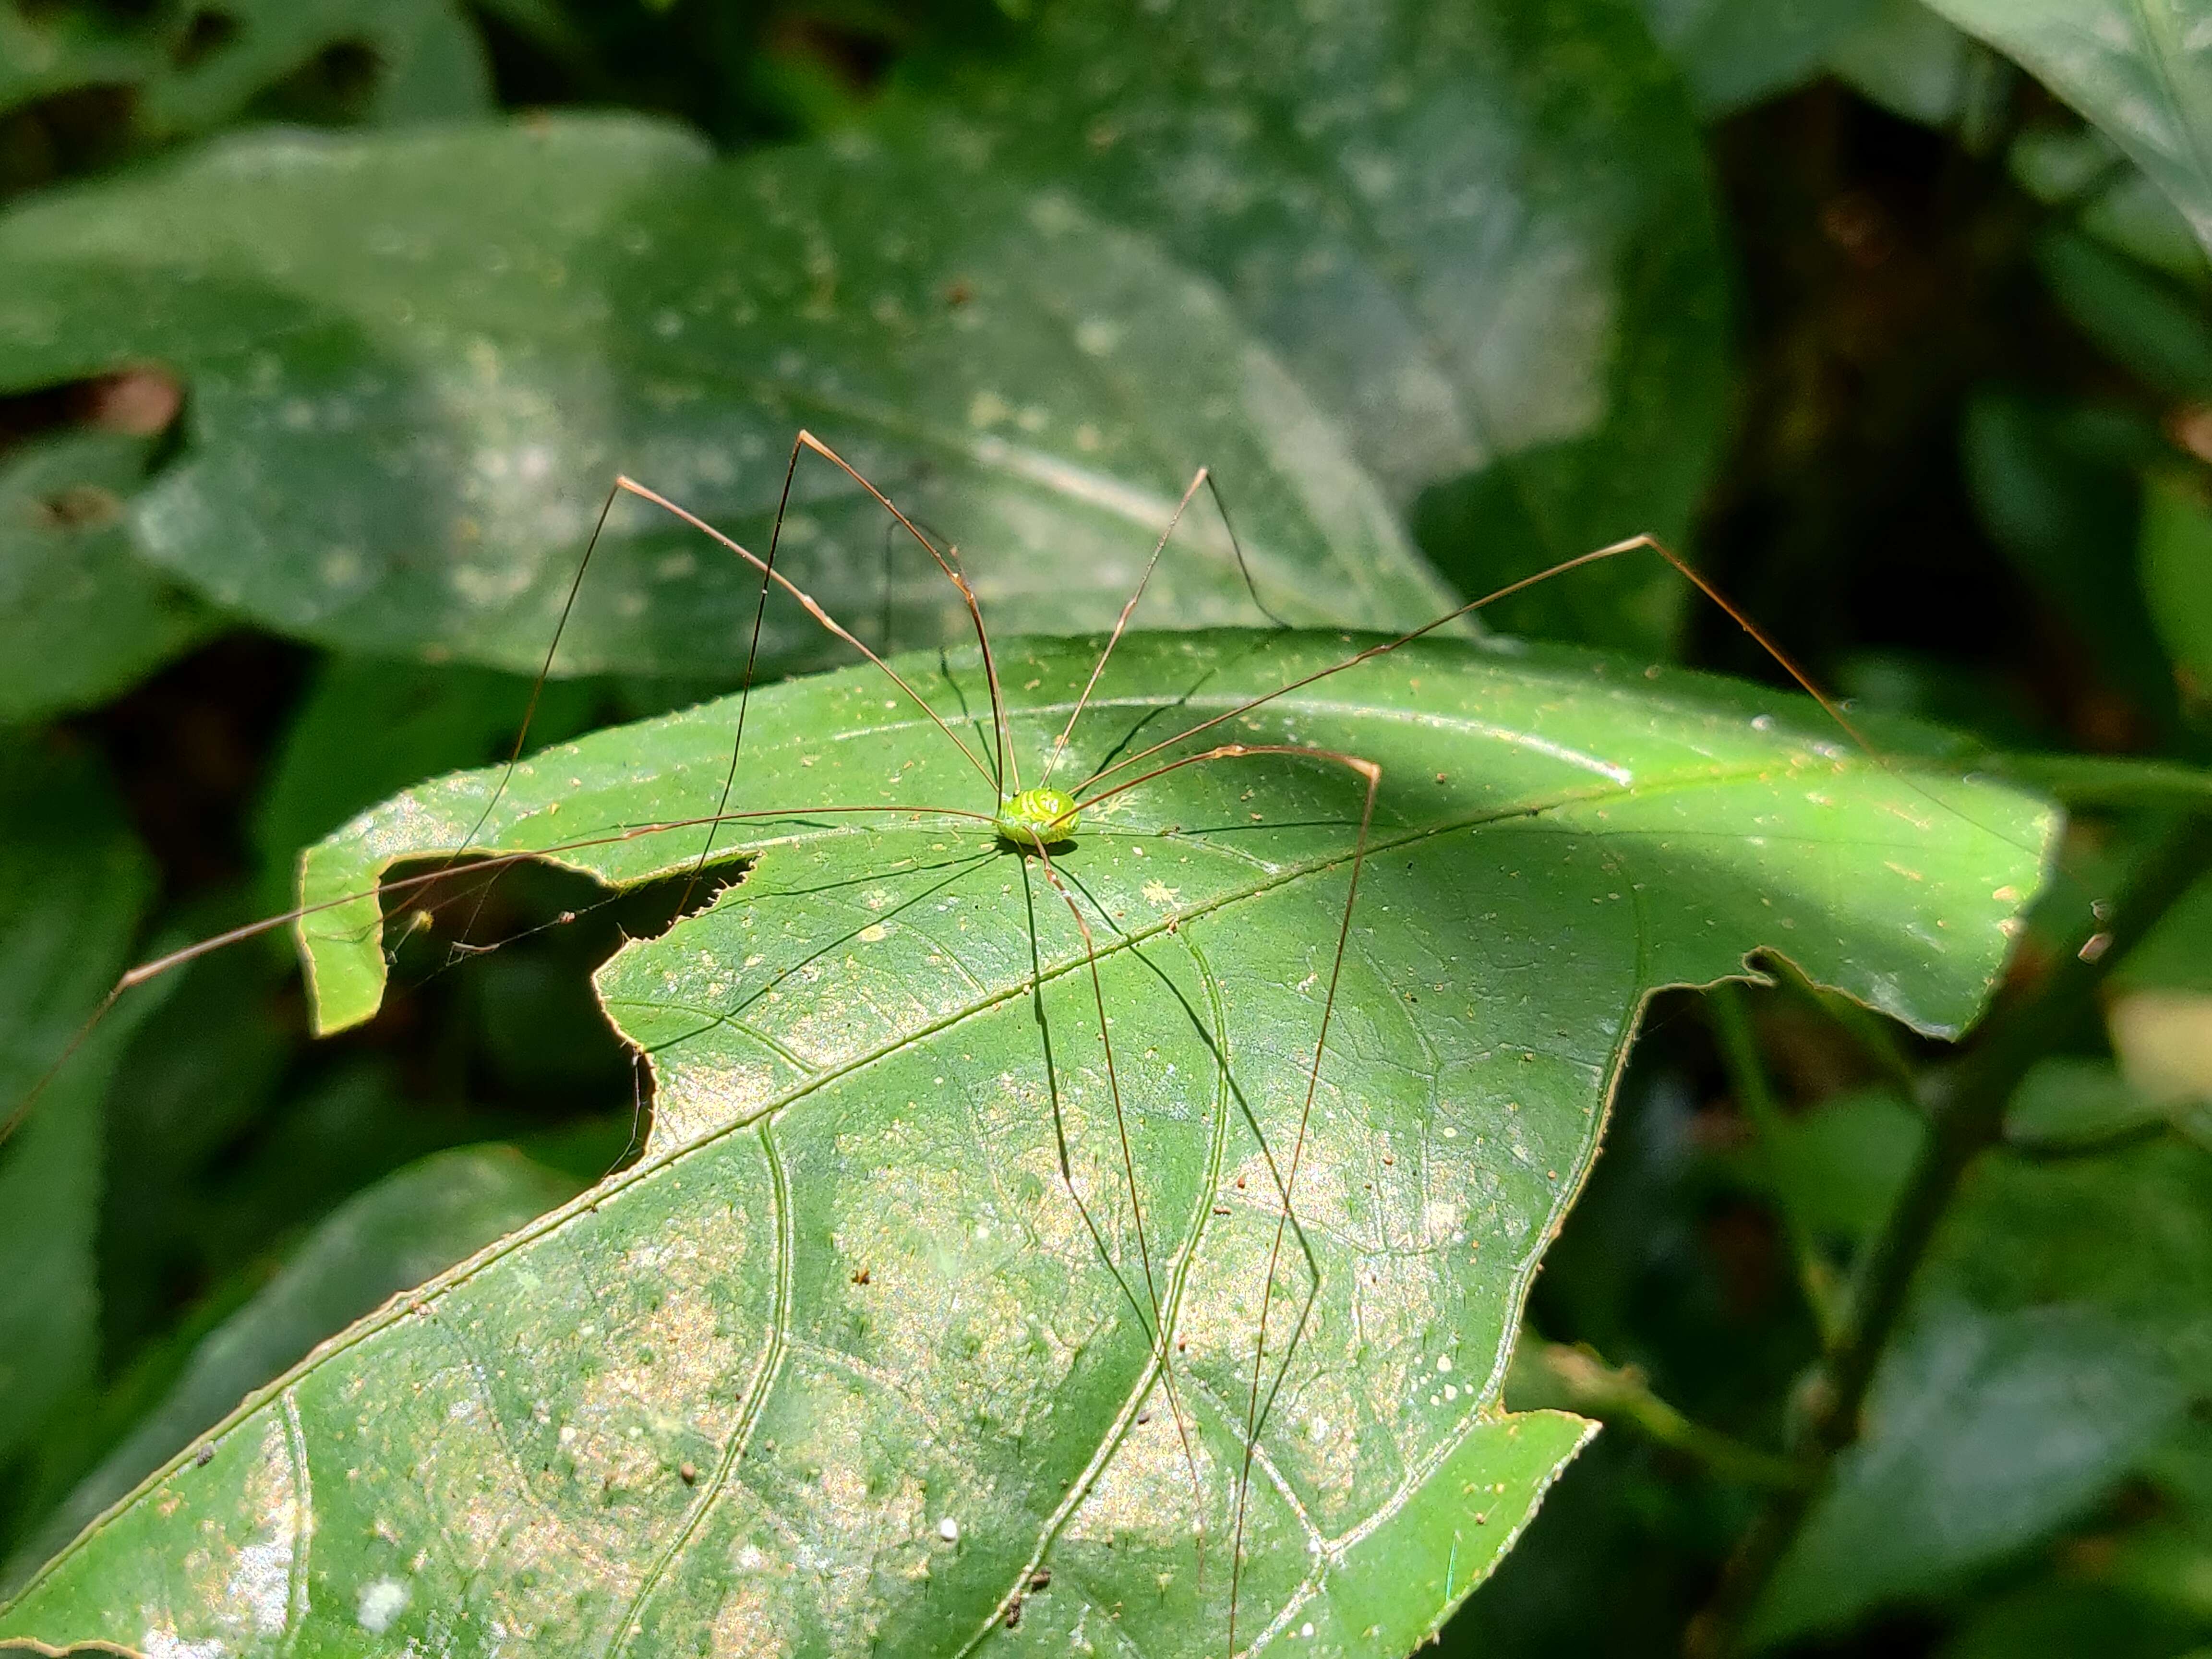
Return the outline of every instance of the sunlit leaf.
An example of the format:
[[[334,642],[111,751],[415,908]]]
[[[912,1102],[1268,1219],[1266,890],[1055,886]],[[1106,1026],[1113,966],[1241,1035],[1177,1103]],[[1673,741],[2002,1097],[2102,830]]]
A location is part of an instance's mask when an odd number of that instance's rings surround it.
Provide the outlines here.
[[[676,130],[636,120],[574,119],[377,138],[243,137],[104,190],[36,203],[0,224],[0,330],[18,380],[75,378],[122,356],[169,362],[191,386],[185,455],[138,498],[133,520],[148,555],[264,623],[362,651],[447,656],[535,672],[615,472],[627,470],[764,550],[793,433],[816,425],[934,533],[955,541],[1000,625],[1111,620],[1195,466],[1210,463],[1237,484],[1238,519],[1263,595],[1288,615],[1413,623],[1445,599],[1329,423],[1211,289],[1135,238],[1054,195],[865,137],[718,164]],[[743,662],[758,586],[750,568],[633,501],[617,515],[562,644],[563,668],[733,673]],[[851,482],[816,459],[794,494],[787,565],[831,608],[874,635],[933,641],[953,629],[943,576]],[[1259,618],[1227,541],[1203,501],[1152,603],[1184,622]],[[769,637],[770,663],[822,659],[824,637],[803,618]]]
[[[573,1195],[575,1186],[504,1147],[476,1147],[437,1153],[378,1182],[343,1203],[316,1224],[272,1279],[199,1343],[173,1386],[42,1528],[49,1553],[203,1431],[221,1420],[244,1396],[289,1368],[322,1340]]]
[[[963,79],[932,131],[956,154],[976,147],[1036,183],[1071,191],[1102,217],[1140,229],[1222,287],[1231,306],[1332,414],[1395,507],[1411,510],[1425,551],[1467,592],[1480,592],[1638,531],[1679,539],[1706,479],[1725,419],[1727,283],[1700,139],[1687,100],[1629,7],[1599,0],[1437,6],[1406,0],[1283,11],[1225,0],[1107,1],[1045,10],[1035,50],[1009,70]],[[1686,603],[1683,588],[1655,567],[1623,564],[1525,596],[1504,626],[1642,649],[1665,649]],[[1863,0],[1810,0],[1814,12],[1847,10]],[[1255,486],[1224,466],[1240,507]]]
[[[608,1013],[653,1060],[653,1124],[644,1161],[320,1353],[82,1539],[0,1620],[9,1634],[277,1644],[517,1628],[574,1650],[636,1631],[660,1648],[772,1630],[912,1653],[953,1651],[1003,1629],[1018,1595],[1021,1638],[1209,1654],[1262,1631],[1311,1632],[1316,1652],[1406,1650],[1488,1571],[1585,1431],[1572,1417],[1500,1414],[1498,1395],[1530,1271],[1587,1170],[1640,1007],[1655,987],[1735,975],[1759,945],[1928,1031],[1957,1030],[1985,996],[2053,827],[2047,809],[2009,792],[1875,763],[1776,693],[1565,653],[1431,641],[1270,702],[1169,750],[1292,742],[1367,757],[1384,779],[1310,1120],[1298,1135],[1363,793],[1357,772],[1321,757],[1260,754],[1184,767],[1092,808],[1054,863],[1097,939],[1095,992],[1076,921],[1039,865],[999,848],[985,822],[995,798],[945,736],[870,670],[787,684],[754,698],[732,810],[720,848],[753,861],[708,909],[618,953],[597,978]],[[690,866],[701,835],[624,829],[712,811],[727,768],[728,702],[544,750],[494,800],[496,773],[458,774],[363,816],[311,858],[308,898],[343,896],[407,856],[532,847],[622,883]],[[1069,779],[1338,658],[1340,635],[1217,633],[1127,641],[1074,738]],[[1092,661],[1084,642],[1002,641],[1014,753],[1032,781]],[[374,1006],[384,968],[374,900],[320,910],[307,922],[320,1018],[342,1026]],[[899,665],[982,742],[988,700],[973,656],[913,655]],[[1259,1419],[1254,1481],[1239,1480],[1261,1308],[1284,1383]],[[1291,1158],[1299,1228],[1267,1268]],[[1055,1122],[1097,1234],[1060,1180]],[[1158,1295],[1171,1370],[1147,1337]],[[1244,1565],[1226,1568],[1243,1491]]]

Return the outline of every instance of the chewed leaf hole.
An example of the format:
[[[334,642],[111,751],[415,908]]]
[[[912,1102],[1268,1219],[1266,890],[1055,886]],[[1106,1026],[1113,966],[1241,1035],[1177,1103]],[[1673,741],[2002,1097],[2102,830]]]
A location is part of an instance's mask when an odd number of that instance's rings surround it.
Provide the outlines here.
[[[364,1042],[428,1020],[468,1034],[470,1090],[478,1100],[531,1102],[533,1115],[603,1119],[618,1130],[615,1149],[640,1146],[652,1106],[652,1078],[607,1018],[592,983],[595,971],[627,943],[654,937],[710,906],[743,877],[750,861],[732,857],[627,889],[612,890],[580,874],[534,861],[510,865],[465,859],[447,870],[441,857],[394,867],[384,891],[385,945],[396,994],[364,1034]]]
[[[658,937],[683,919],[711,908],[723,892],[742,881],[751,860],[738,854],[631,886],[611,890],[580,873],[532,861],[512,864],[465,858],[443,870],[444,859],[412,861],[392,867],[384,893],[387,947],[397,964],[422,940],[436,941],[458,956],[483,955],[559,933],[573,942],[563,949],[595,968],[624,942]]]

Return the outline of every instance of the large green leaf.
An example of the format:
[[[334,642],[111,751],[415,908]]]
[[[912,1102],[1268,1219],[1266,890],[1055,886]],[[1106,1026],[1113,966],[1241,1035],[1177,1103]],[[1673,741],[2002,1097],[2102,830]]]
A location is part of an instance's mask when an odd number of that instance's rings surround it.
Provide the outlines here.
[[[0,345],[9,385],[33,386],[151,356],[191,385],[189,445],[137,516],[152,556],[270,625],[365,651],[446,653],[533,669],[604,491],[618,469],[651,482],[751,543],[764,539],[793,431],[811,424],[967,556],[1009,626],[1066,628],[1106,622],[1194,468],[1207,463],[1225,483],[1269,604],[1295,621],[1407,625],[1441,608],[1439,586],[1395,526],[1423,489],[1429,546],[1464,584],[1480,586],[1642,529],[1680,532],[1714,446],[1723,399],[1723,284],[1700,149],[1685,102],[1633,18],[1612,0],[1432,16],[1410,6],[1291,28],[1279,15],[1220,6],[1168,15],[1101,0],[1064,8],[1018,66],[891,102],[866,128],[718,164],[676,131],[635,121],[578,120],[343,140],[245,137],[114,185],[28,204],[0,225]],[[750,615],[745,574],[635,510],[620,516],[562,657],[567,670],[726,671]],[[915,575],[884,596],[884,520],[845,479],[811,463],[790,554],[834,611],[875,620],[908,646],[946,635],[942,586]],[[1546,596],[1564,626],[1657,645],[1681,604],[1679,583],[1626,565]],[[1151,614],[1187,624],[1260,620],[1205,502]],[[805,630],[771,639],[772,659],[806,659],[818,637]]]
[[[1927,0],[1934,10],[2018,60],[2118,142],[2186,215],[2200,239],[2212,247],[2212,6],[2204,0]]]
[[[265,623],[362,650],[428,652],[535,670],[613,472],[626,469],[764,547],[793,431],[816,424],[920,519],[967,548],[975,580],[1007,623],[1110,619],[1194,465],[1206,460],[1234,481],[1262,591],[1290,615],[1412,623],[1444,601],[1334,431],[1210,289],[1060,195],[950,173],[909,145],[864,138],[718,166],[678,131],[635,120],[574,120],[374,139],[245,138],[114,187],[38,204],[0,226],[0,331],[19,381],[74,376],[122,356],[173,363],[193,387],[188,456],[140,498],[136,522],[149,555]],[[563,641],[564,666],[730,672],[742,657],[757,586],[750,571],[664,515],[627,502]],[[851,483],[817,460],[796,492],[790,564],[834,611],[874,621],[892,568],[895,632],[933,641],[946,629],[944,580]],[[1226,542],[1201,510],[1155,602],[1184,621],[1256,618]],[[770,637],[770,658],[822,654],[823,636],[804,619]]]
[[[267,1650],[411,1640],[473,1653],[519,1630],[545,1651],[721,1646],[950,1653],[981,1638],[1198,1654],[1223,1648],[1233,1582],[1241,1642],[1273,1632],[1334,1652],[1406,1650],[1489,1570],[1587,1428],[1559,1414],[1502,1415],[1498,1394],[1529,1275],[1587,1170],[1639,1010],[1654,987],[1736,975],[1760,945],[1929,1032],[1959,1030],[1984,996],[2054,826],[2047,809],[2008,792],[1877,763],[1777,693],[1566,653],[1431,641],[1277,699],[1177,744],[1298,743],[1368,757],[1384,779],[1304,1151],[1296,1150],[1363,792],[1351,768],[1312,756],[1250,755],[1182,768],[1095,807],[1054,864],[1097,941],[1096,993],[1075,921],[1038,865],[997,848],[986,823],[925,808],[992,811],[990,786],[872,669],[786,684],[753,699],[733,809],[721,846],[752,862],[709,908],[620,952],[598,976],[608,1012],[653,1060],[653,1127],[643,1162],[325,1348],[78,1541],[0,1620],[0,1632]],[[456,774],[364,815],[309,856],[307,897],[345,900],[397,860],[459,848],[566,848],[558,860],[623,883],[689,866],[701,834],[630,832],[714,807],[735,714],[728,702],[553,747],[516,772]],[[1071,780],[1337,659],[1342,635],[1229,633],[1131,638],[1074,736]],[[343,1026],[375,1006],[384,969],[374,899],[341,902],[306,924],[320,1018]],[[1031,781],[1092,660],[1083,641],[1003,644],[1014,750]],[[1261,1308],[1283,1383],[1261,1419],[1239,1572],[1228,1565]],[[972,657],[914,654],[897,665],[980,739],[988,702]],[[1292,1158],[1299,1230],[1267,1267]],[[1164,1376],[1146,1331],[1158,1306],[1172,1339]],[[1107,1078],[1094,994],[1108,1010],[1118,1093]],[[1060,1176],[1054,1125],[1063,1128],[1081,1209]]]

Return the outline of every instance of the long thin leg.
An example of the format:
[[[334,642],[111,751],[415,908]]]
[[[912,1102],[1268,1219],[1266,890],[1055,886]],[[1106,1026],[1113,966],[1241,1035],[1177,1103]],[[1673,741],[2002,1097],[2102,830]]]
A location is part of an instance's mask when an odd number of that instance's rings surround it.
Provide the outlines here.
[[[1000,695],[978,603],[963,575],[912,521],[836,452],[803,428],[795,439],[787,463],[765,560],[761,564],[762,580],[740,686],[738,712],[730,760],[716,808],[718,813],[726,806],[740,760],[745,721],[756,672],[769,586],[776,579],[775,562],[798,465],[802,456],[811,451],[827,459],[862,485],[928,552],[963,597],[982,646],[988,680],[996,709]],[[692,876],[695,885],[710,855],[719,824],[709,828]],[[886,635],[889,630],[889,551],[887,544],[884,611]],[[1002,715],[999,721],[1002,775],[1005,731]]]
[[[659,507],[708,537],[754,567],[796,600],[826,630],[859,652],[866,659],[883,672],[942,732],[995,791],[999,780],[926,700],[878,654],[839,623],[812,596],[799,587],[780,571],[771,572],[763,560],[707,521],[645,485],[624,477],[617,480],[617,488]]]
[[[1211,481],[1208,470],[1200,466],[1184,489],[1129,596],[1123,605],[1065,726],[1054,743],[1039,785],[1048,784],[1065,750],[1077,721],[1080,719],[1115,648],[1121,639],[1176,529],[1198,489]]]
[[[745,724],[754,681],[767,602],[775,572],[775,562],[793,478],[800,450],[795,443],[787,464],[765,560],[762,563],[757,604],[738,694],[738,703],[730,758],[715,808],[718,815],[726,809],[740,761]],[[720,825],[719,822],[708,827],[684,900],[688,909],[691,894],[709,858]]]
[[[1189,503],[1202,484],[1211,495],[1228,535],[1237,566],[1255,606],[1279,629],[1290,626],[1262,600],[1220,489],[1210,469],[1200,466],[1180,497],[1131,594],[1122,608],[1070,717],[1053,745],[1041,783],[1048,782],[1064,754],[1078,720],[1085,710],[1113,652],[1122,635]]]
[[[1083,1220],[1106,1267],[1121,1290],[1150,1340],[1158,1342],[1157,1322],[1128,1283],[1108,1246],[1103,1231],[1077,1187],[1073,1173],[1050,1024],[1045,1010],[1043,993],[1045,979],[1036,926],[1033,894],[1024,860],[1024,894],[1028,913],[1032,963],[1030,982],[1033,1014],[1039,1030],[1057,1158],[1063,1184]],[[1158,1305],[1155,1293],[1151,1314],[1156,1316]]]
[[[1121,759],[1091,780],[1093,785],[1203,731],[1236,719],[1290,691],[1341,672],[1373,658],[1388,653],[1504,599],[1576,568],[1644,550],[1657,554],[1718,606],[1779,665],[1863,750],[1893,771],[1843,711],[1775,641],[1681,557],[1648,532],[1632,537],[1570,559],[1469,601],[1426,623],[1359,651],[1337,663],[1300,678],[1217,714],[1176,735]]]
[[[1204,1487],[1174,1379],[1169,1328],[1151,1258],[1138,1179],[1119,1081],[1094,937],[1079,903],[1054,867],[1049,853],[1040,845],[1036,853],[1050,884],[1066,903],[1081,937],[1097,1017],[1114,1119],[1130,1196],[1134,1233],[1139,1245],[1143,1274],[1152,1305],[1153,1344],[1192,1483],[1194,1510],[1203,1527]],[[1056,1122],[1055,1133],[1060,1133],[1064,1158],[1065,1135]],[[1055,1089],[1053,1099],[1056,1115],[1060,1108]]]
[[[575,569],[542,665],[532,688],[521,721],[498,782],[474,825],[449,857],[448,863],[465,854],[503,796],[518,766],[562,640],[600,538],[619,490],[611,487],[599,511],[586,549]]]
[[[1295,1188],[1301,1169],[1382,779],[1381,767],[1364,757],[1310,745],[1231,744],[1174,760],[1100,792],[1079,804],[1082,810],[1175,771],[1213,761],[1270,755],[1301,757],[1346,767],[1364,780],[1364,798],[1319,1027],[1286,1171],[1277,1176],[1283,1207],[1269,1248],[1244,1425],[1244,1447],[1238,1481],[1231,1540],[1229,1652],[1235,1654],[1235,1626],[1251,1474],[1261,1429],[1293,1360],[1318,1293],[1318,1271],[1301,1224],[1296,1231],[1314,1278],[1281,1361],[1268,1381],[1267,1342],[1273,1287],[1280,1269],[1284,1242],[1295,1223]]]
[[[1239,570],[1255,607],[1278,629],[1287,629],[1291,625],[1271,608],[1262,598],[1235,528],[1225,498],[1211,471],[1206,471],[1206,483],[1231,544]]]
[[[834,449],[804,428],[794,442],[794,459],[800,447],[810,450],[832,463],[854,481],[928,551],[959,593],[969,616],[981,656],[993,708],[994,729],[1000,753],[1000,787],[1006,792],[1019,791],[1018,772],[1010,751],[1010,737],[1000,680],[978,599],[957,563],[951,560],[876,486]]]

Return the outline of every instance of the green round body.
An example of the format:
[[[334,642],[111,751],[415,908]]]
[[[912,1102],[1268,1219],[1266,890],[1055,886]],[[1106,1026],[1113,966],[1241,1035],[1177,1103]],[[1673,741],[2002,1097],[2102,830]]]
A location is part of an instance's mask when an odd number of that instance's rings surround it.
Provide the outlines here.
[[[1048,787],[1024,790],[1002,803],[994,823],[999,836],[1019,848],[1037,850],[1070,840],[1079,828],[1080,815],[1076,801],[1067,793]]]

